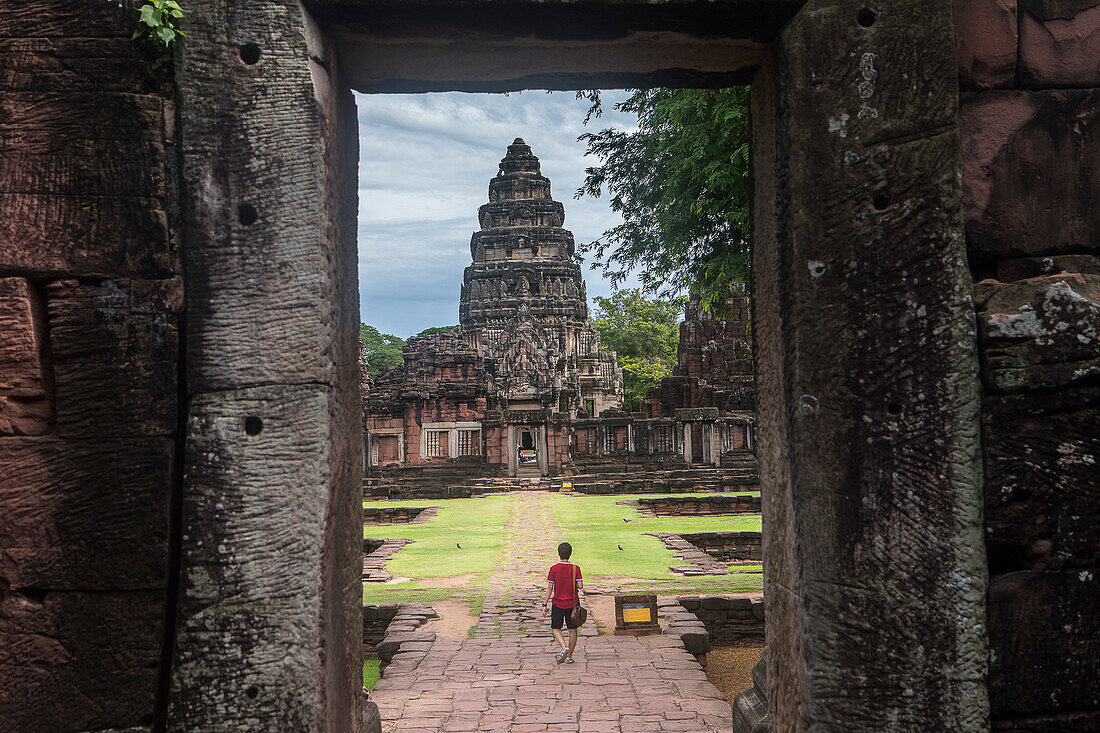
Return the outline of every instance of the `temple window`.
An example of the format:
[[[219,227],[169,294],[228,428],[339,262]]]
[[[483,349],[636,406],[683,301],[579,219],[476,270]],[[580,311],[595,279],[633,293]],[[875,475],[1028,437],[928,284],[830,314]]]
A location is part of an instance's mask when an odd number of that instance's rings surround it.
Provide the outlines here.
[[[444,457],[447,455],[448,431],[433,430],[427,431],[426,438],[426,457]]]
[[[654,447],[656,452],[672,452],[671,433],[671,428],[668,426],[654,426]]]
[[[460,430],[458,433],[458,456],[476,456],[480,455],[480,430]]]

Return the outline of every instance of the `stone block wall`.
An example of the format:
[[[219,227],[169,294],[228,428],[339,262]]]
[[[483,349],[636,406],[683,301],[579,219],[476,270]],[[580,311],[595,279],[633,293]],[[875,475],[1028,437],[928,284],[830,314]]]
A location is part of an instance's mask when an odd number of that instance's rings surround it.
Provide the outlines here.
[[[166,630],[171,621],[170,509],[177,486],[178,374],[183,287],[180,263],[174,97],[171,86],[149,72],[150,58],[131,40],[136,15],[129,4],[100,2],[63,5],[43,0],[15,0],[0,10],[0,323],[0,712],[0,728],[7,730],[88,730],[146,728],[155,721],[166,668]]]
[[[647,394],[644,409],[648,417],[670,417],[677,409],[688,408],[715,407],[724,411],[755,410],[755,389],[751,330],[751,305],[747,294],[741,286],[734,285],[735,290],[726,300],[726,311],[717,317],[704,311],[698,299],[693,297],[688,304],[684,320],[681,324],[677,351],[678,361],[673,376],[664,379]]]
[[[363,516],[364,524],[398,524],[421,523],[435,513],[434,508],[426,507],[374,507],[363,509]]]
[[[392,603],[385,603],[377,605],[364,604],[362,609],[363,619],[363,645],[365,653],[373,653],[378,644],[385,638],[388,626],[398,613],[400,604]]]
[[[1100,523],[1100,355],[1100,94],[1100,1],[1084,0],[955,0],[959,73],[965,221],[968,256],[974,276],[982,381],[982,436],[987,551],[989,562],[990,705],[994,730],[1083,730],[1100,728],[1100,685],[1092,668],[1100,652]]]
[[[742,514],[759,514],[761,510],[761,499],[759,495],[741,495],[737,496],[725,496],[641,498],[637,500],[640,507],[658,516],[708,516]]]
[[[507,465],[509,455],[508,438],[508,431],[506,427],[500,426],[501,427],[490,428],[485,430],[485,443],[486,459],[489,464],[502,466]]]
[[[569,425],[563,421],[555,421],[547,426],[547,439],[548,461],[551,468],[550,475],[570,474],[569,466],[571,462],[570,450],[571,444]]]
[[[729,646],[763,644],[765,636],[765,617],[763,597],[705,596],[685,596],[677,599],[681,606],[695,615],[706,627],[712,646]]]
[[[681,533],[680,537],[707,554],[721,561],[742,561],[747,560],[762,561],[762,532],[743,531],[741,532],[721,532]]]

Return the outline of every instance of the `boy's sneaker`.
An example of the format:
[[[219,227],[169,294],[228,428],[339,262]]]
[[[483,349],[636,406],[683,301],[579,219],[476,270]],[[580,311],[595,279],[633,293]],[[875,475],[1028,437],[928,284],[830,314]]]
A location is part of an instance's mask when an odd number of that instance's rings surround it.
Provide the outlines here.
[[[568,651],[567,648],[563,648],[556,656],[557,663],[560,664],[566,661],[566,656]]]
[[[567,657],[564,659],[564,663],[569,664],[570,664],[574,663],[574,659],[571,657]]]

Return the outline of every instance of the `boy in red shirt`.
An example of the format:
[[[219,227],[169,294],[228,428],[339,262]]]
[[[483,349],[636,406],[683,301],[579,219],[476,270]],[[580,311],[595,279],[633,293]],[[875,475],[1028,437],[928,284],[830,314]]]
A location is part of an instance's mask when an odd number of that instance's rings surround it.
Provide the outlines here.
[[[557,656],[557,663],[574,663],[572,656],[578,640],[578,631],[571,618],[571,611],[579,602],[579,593],[583,589],[582,576],[579,567],[568,562],[572,549],[570,543],[564,542],[557,547],[560,561],[551,567],[548,574],[548,584],[543,604],[543,617],[550,611],[552,632],[561,649]],[[569,628],[569,644],[565,643],[562,632],[563,622]],[[550,605],[551,596],[554,600]]]

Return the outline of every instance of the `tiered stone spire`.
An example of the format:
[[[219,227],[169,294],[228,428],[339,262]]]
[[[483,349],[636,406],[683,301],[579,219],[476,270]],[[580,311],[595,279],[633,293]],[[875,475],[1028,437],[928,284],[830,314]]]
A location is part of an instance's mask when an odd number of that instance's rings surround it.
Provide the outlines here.
[[[485,355],[498,360],[496,387],[503,406],[550,409],[570,412],[588,407],[596,411],[621,405],[621,374],[613,354],[601,357],[598,334],[584,326],[588,315],[586,290],[580,266],[574,258],[574,236],[564,228],[564,206],[551,198],[550,180],[541,174],[539,160],[519,137],[509,147],[496,175],[489,183],[489,202],[478,209],[481,229],[471,237],[472,264],[466,268],[460,295],[460,322],[467,337]]]
[[[572,233],[562,228],[565,207],[551,198],[550,180],[541,175],[539,161],[522,139],[517,138],[509,148],[497,175],[489,184],[489,202],[479,209],[480,231],[474,233],[471,240],[472,265],[466,269],[460,303],[460,321],[464,330],[498,325],[515,316],[522,304],[533,313],[582,326],[587,317],[587,303],[584,283],[579,265],[573,259],[575,246]]]

